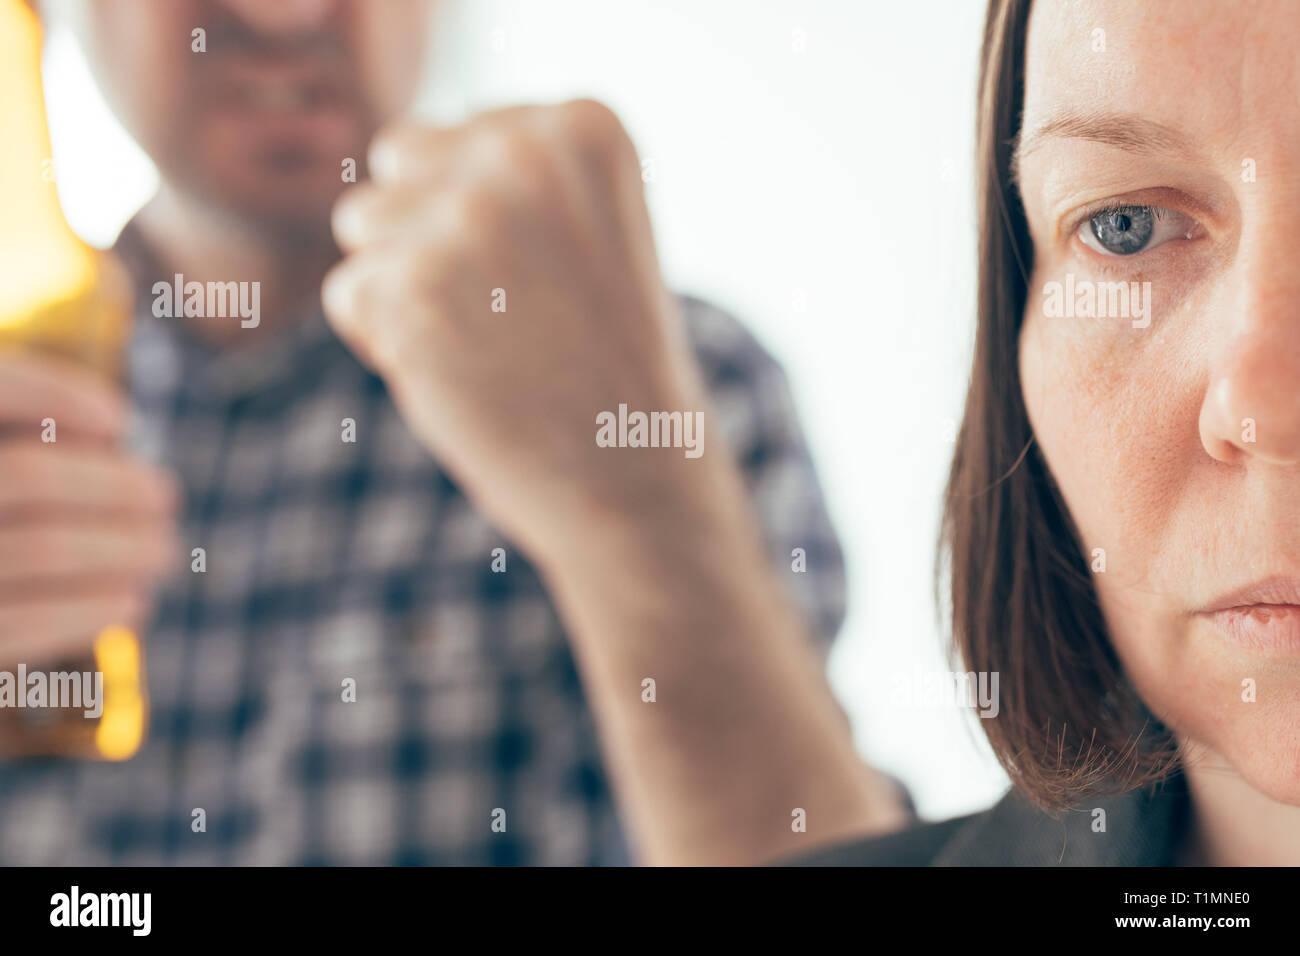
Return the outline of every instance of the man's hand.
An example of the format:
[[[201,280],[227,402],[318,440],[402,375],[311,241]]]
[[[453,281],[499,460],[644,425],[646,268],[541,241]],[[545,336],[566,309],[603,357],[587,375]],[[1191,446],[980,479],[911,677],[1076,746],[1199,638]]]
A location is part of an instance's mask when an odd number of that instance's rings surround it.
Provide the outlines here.
[[[155,468],[118,450],[126,415],[122,396],[91,374],[65,362],[26,354],[0,353],[0,669],[10,669],[19,662],[40,665],[89,650],[100,630],[111,625],[137,626],[147,612],[155,580],[176,562],[174,511],[180,495],[175,481]],[[43,419],[54,419],[54,442],[42,441]]]
[[[369,157],[374,183],[351,191],[336,208],[335,235],[350,255],[325,282],[325,309],[344,340],[385,379],[407,422],[497,527],[530,553],[561,613],[601,730],[619,798],[645,862],[763,862],[840,837],[898,825],[896,798],[860,762],[807,639],[806,627],[773,571],[738,468],[712,433],[697,460],[677,448],[601,448],[596,443],[597,415],[626,403],[630,411],[705,412],[706,395],[678,315],[659,275],[635,152],[616,119],[597,103],[577,102],[554,108],[520,108],[484,115],[455,130],[397,129],[380,136]],[[792,832],[792,811],[815,821],[815,833]],[[641,696],[646,677],[656,681],[662,698],[650,704]],[[504,291],[505,312],[491,307]]]
[[[576,525],[672,494],[685,471],[680,449],[602,449],[595,444],[597,413],[617,410],[619,402],[642,411],[698,412],[706,401],[675,305],[660,279],[636,152],[614,114],[596,102],[578,101],[555,107],[520,107],[482,115],[452,130],[401,126],[379,135],[368,158],[373,181],[350,190],[336,206],[333,229],[348,256],[326,279],[323,298],[327,314],[344,341],[386,380],[408,424],[499,528],[539,560],[548,546],[570,538]]]

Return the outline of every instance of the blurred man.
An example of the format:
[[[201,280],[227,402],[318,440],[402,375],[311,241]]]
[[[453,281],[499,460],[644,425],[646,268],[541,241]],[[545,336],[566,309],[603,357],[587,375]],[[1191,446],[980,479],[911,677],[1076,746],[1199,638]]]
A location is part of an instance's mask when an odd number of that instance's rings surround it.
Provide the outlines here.
[[[605,863],[629,858],[610,800],[618,791],[636,861],[756,862],[896,820],[892,790],[854,761],[848,731],[821,678],[822,653],[842,619],[842,561],[778,367],[733,320],[705,304],[664,292],[633,147],[614,115],[594,102],[501,110],[440,130],[399,121],[420,79],[430,7],[416,0],[87,0],[52,5],[75,29],[108,102],[160,169],[163,185],[116,245],[140,290],[129,382],[144,438],[182,487],[177,555],[167,480],[104,441],[124,431],[118,399],[71,370],[31,358],[0,362],[0,396],[12,422],[52,407],[92,439],[31,451],[25,438],[0,444],[0,470],[13,478],[4,504],[24,521],[0,556],[0,620],[22,623],[27,645],[64,648],[118,613],[140,613],[146,624],[152,723],[145,749],[123,765],[27,760],[0,769],[0,863]],[[171,283],[259,283],[256,322],[158,306]],[[21,555],[41,548],[40,581]],[[193,548],[204,548],[205,570],[189,566]],[[155,605],[150,582],[168,576]]]

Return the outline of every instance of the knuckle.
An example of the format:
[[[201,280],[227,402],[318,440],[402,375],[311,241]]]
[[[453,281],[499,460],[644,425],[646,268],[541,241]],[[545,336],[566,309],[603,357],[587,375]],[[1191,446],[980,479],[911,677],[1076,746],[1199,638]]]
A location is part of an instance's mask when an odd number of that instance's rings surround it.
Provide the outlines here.
[[[543,201],[557,198],[560,194],[562,180],[555,148],[543,139],[535,135],[516,135],[506,148],[509,180],[514,191],[531,202]]]
[[[545,144],[529,129],[516,126],[493,129],[487,136],[489,149],[506,171],[513,174],[529,170],[548,162],[550,158]]]
[[[408,121],[398,121],[382,128],[373,138],[367,152],[367,165],[372,175],[388,173],[398,170],[409,162],[410,153],[420,131],[416,125]]]
[[[331,214],[331,226],[336,239],[343,245],[355,245],[365,241],[369,228],[374,208],[378,200],[378,190],[374,185],[367,183],[358,185],[347,191],[336,201]]]
[[[594,99],[582,98],[566,102],[557,108],[562,123],[573,133],[588,139],[598,141],[613,140],[621,131],[621,124],[616,115],[608,106]]]
[[[321,295],[323,308],[327,316],[335,326],[345,329],[355,324],[357,310],[360,303],[363,277],[358,272],[351,260],[345,259],[330,269],[322,283]]]
[[[577,99],[557,107],[558,125],[566,137],[573,141],[585,154],[608,158],[616,157],[622,151],[630,147],[630,141],[619,118],[610,108],[596,100],[588,99]]]

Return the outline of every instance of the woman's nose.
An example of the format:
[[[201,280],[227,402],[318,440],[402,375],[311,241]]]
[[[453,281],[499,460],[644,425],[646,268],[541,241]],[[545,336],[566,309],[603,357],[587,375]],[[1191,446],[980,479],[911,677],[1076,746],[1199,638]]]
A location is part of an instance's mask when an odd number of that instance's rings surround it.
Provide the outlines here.
[[[1233,268],[1237,276],[1235,293],[1224,298],[1230,305],[1220,317],[1222,331],[1211,335],[1211,371],[1199,423],[1201,440],[1208,454],[1227,463],[1254,460],[1280,465],[1300,464],[1300,269],[1296,268],[1295,251],[1300,245],[1300,232],[1289,216],[1276,209],[1268,214],[1268,221],[1243,234]]]

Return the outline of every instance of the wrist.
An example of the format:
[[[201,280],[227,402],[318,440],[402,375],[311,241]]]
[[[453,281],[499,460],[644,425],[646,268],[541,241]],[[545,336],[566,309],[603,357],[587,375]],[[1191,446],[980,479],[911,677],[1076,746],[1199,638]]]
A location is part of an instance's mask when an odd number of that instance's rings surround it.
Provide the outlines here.
[[[723,450],[714,449],[716,455],[693,460],[678,459],[642,468],[632,480],[621,483],[616,492],[583,495],[566,527],[537,547],[534,559],[545,578],[558,585],[578,584],[613,573],[625,578],[651,576],[691,567],[711,555],[762,553],[761,540],[739,470]]]

